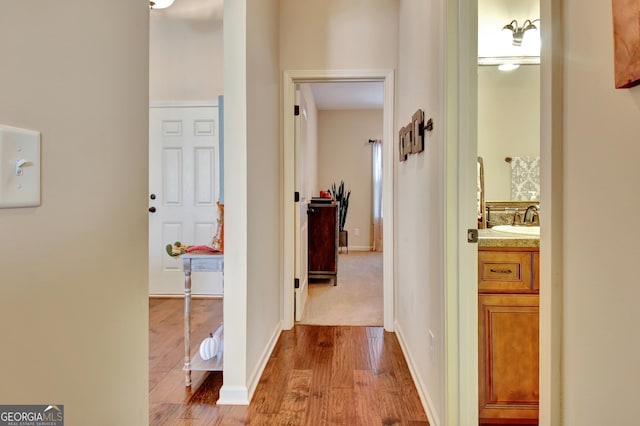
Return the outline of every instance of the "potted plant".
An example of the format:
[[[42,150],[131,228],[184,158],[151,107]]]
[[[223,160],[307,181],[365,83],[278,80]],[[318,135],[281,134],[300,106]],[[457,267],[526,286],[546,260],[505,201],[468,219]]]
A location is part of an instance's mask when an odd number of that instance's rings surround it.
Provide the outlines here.
[[[339,247],[348,247],[348,232],[344,228],[346,221],[351,191],[350,189],[345,192],[345,188],[344,181],[341,181],[338,187],[334,181],[329,192],[331,193],[334,199],[338,204],[338,216],[339,238]]]

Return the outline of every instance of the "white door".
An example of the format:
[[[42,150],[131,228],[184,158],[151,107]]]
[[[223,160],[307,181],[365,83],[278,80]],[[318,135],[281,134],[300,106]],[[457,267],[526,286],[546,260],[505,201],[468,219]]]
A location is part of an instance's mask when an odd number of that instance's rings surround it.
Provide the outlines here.
[[[306,174],[308,169],[306,165],[307,147],[307,122],[306,105],[303,94],[298,90],[296,92],[296,105],[298,105],[298,114],[295,118],[295,191],[299,193],[299,202],[295,202],[295,276],[298,284],[294,291],[295,293],[295,317],[296,321],[301,321],[308,293],[308,237],[307,222],[308,192]]]
[[[149,118],[149,295],[184,295],[184,278],[179,257],[170,257],[166,251],[166,246],[177,241],[189,245],[209,244],[216,231],[217,221],[217,203],[219,195],[218,108],[214,106],[202,107],[151,107]],[[192,295],[222,295],[222,273],[193,273]]]

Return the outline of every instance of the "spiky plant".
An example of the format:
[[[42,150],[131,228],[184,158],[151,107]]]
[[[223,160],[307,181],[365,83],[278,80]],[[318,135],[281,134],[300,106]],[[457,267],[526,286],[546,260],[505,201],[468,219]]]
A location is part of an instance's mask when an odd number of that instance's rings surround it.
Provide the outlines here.
[[[331,188],[329,191],[332,195],[334,199],[339,203],[339,212],[338,210],[339,220],[338,222],[339,226],[339,231],[343,231],[346,219],[351,191],[350,188],[346,193],[344,187],[345,189],[344,181],[341,181],[338,187],[334,181]]]

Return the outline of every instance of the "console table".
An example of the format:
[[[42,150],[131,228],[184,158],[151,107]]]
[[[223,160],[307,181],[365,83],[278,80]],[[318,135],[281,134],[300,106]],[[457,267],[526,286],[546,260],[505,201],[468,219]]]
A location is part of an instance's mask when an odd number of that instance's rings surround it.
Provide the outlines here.
[[[185,386],[191,386],[191,371],[223,371],[223,359],[215,357],[207,361],[203,360],[198,357],[192,360],[191,355],[191,345],[190,341],[191,325],[191,272],[223,272],[223,289],[224,287],[224,254],[200,252],[194,252],[181,255],[183,265],[185,289],[184,306],[184,358]]]

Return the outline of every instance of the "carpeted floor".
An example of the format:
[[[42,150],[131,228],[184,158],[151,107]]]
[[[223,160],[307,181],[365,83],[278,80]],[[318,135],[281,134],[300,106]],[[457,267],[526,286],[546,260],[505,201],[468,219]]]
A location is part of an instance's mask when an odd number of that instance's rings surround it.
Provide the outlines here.
[[[309,294],[302,320],[299,324],[354,326],[352,325],[383,326],[383,254],[375,252],[364,252],[352,251],[348,254],[344,251],[339,254],[337,287],[331,280],[313,280],[309,286]]]

